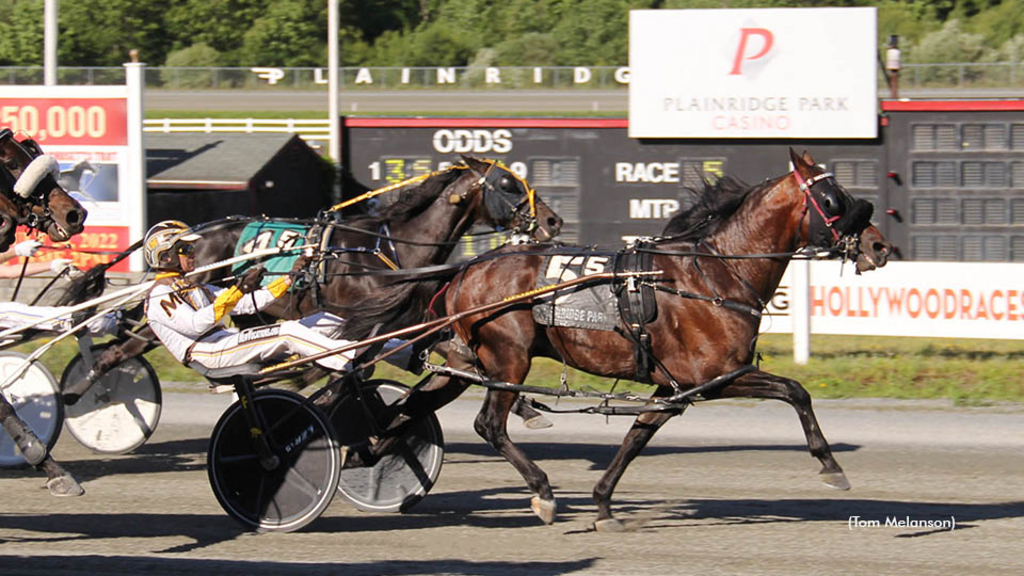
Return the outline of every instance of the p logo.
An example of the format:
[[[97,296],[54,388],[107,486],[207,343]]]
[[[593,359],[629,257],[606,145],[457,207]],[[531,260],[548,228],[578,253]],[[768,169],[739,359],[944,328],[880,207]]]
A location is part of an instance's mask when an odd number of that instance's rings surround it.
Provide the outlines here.
[[[742,75],[741,67],[745,60],[756,60],[761,58],[768,54],[773,44],[773,34],[769,30],[762,28],[742,28],[738,45],[735,55],[732,69],[729,75]],[[758,39],[751,41],[751,37],[758,37]]]

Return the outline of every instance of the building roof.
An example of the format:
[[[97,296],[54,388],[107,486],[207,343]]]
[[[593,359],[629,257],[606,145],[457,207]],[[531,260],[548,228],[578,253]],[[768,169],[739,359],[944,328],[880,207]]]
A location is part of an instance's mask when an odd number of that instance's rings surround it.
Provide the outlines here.
[[[269,133],[248,134],[236,133],[156,133],[148,132],[144,135],[147,177],[147,187],[151,189],[170,188],[215,189],[246,189],[250,179],[274,157],[296,135]]]

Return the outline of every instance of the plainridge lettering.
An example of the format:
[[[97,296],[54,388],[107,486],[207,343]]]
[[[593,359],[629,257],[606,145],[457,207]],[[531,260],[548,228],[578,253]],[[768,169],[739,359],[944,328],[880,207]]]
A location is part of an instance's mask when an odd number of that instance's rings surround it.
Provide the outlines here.
[[[914,519],[909,516],[901,517],[891,517],[887,516],[884,521],[878,520],[865,519],[860,516],[850,516],[848,520],[848,529],[852,531],[856,529],[885,527],[890,528],[921,528],[933,530],[947,530],[951,531],[955,529],[956,523],[955,517],[951,516],[947,519],[934,519],[922,520]]]
[[[742,97],[721,96],[717,97],[666,97],[663,101],[663,111],[692,112],[756,112],[760,111],[775,112],[786,112],[790,110],[789,98],[785,96],[759,97]]]

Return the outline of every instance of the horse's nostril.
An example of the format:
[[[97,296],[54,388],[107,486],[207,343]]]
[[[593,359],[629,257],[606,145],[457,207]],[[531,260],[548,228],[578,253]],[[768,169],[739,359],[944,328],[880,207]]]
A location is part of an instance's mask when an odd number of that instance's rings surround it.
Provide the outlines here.
[[[82,222],[82,213],[76,210],[71,210],[65,215],[65,219],[66,223],[70,226],[76,226]]]

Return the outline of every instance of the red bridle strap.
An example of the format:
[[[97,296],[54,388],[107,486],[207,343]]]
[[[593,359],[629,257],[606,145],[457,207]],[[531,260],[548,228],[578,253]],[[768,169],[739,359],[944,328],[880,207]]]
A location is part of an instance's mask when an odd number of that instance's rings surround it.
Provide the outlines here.
[[[793,173],[798,183],[800,190],[804,192],[805,198],[804,212],[806,213],[808,209],[808,200],[822,219],[826,226],[832,233],[834,240],[840,240],[840,235],[833,227],[833,223],[838,220],[840,216],[827,217],[821,208],[811,192],[811,187],[818,182],[829,177],[835,177],[831,172],[824,172],[814,176],[805,181],[798,171],[794,169]]]

